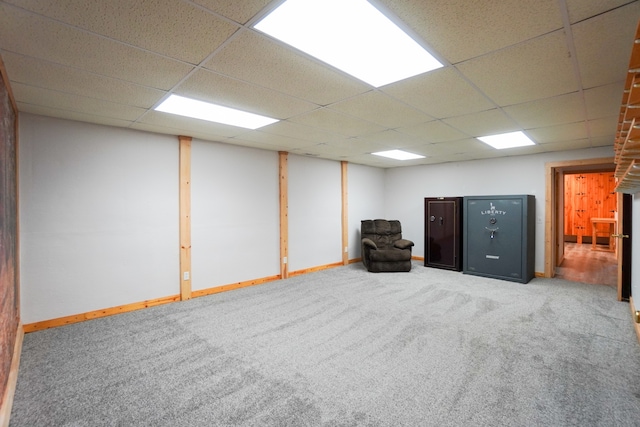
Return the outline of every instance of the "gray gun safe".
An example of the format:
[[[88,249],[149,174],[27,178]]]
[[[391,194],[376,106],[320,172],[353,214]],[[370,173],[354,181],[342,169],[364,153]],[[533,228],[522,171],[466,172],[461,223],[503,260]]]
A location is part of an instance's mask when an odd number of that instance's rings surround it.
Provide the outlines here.
[[[535,247],[535,197],[531,195],[509,195],[505,196],[464,196],[463,244],[463,273],[526,283],[534,277]]]
[[[425,199],[425,266],[458,271],[462,270],[462,211],[463,197],[431,197]]]

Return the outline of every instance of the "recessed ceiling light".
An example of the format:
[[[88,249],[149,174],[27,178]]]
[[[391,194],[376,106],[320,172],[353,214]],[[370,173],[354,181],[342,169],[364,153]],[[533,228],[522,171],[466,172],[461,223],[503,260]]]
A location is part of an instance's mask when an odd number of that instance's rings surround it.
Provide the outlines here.
[[[389,151],[384,151],[372,153],[374,155],[385,157],[397,160],[409,160],[416,159],[425,158],[425,156],[415,154],[400,150],[387,150]]]
[[[405,32],[366,0],[287,0],[253,27],[339,69],[373,86],[378,87],[442,67],[441,63]]]
[[[175,95],[172,95],[159,105],[155,110],[188,117],[245,128],[252,129],[256,129],[277,122],[279,120],[226,107]]]
[[[480,137],[477,138],[477,139],[497,149],[502,149],[534,145],[536,144],[531,140],[521,131],[507,133]]]

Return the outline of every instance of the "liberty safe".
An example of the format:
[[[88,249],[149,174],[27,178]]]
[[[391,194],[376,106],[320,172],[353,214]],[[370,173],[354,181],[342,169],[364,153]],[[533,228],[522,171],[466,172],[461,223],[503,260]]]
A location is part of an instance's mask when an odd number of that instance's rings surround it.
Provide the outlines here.
[[[510,196],[464,196],[463,247],[463,273],[526,283],[534,277],[535,247],[535,197],[531,195],[514,195]]]
[[[462,267],[461,257],[462,251],[462,197],[439,197],[435,198],[425,198],[425,266],[460,271]]]

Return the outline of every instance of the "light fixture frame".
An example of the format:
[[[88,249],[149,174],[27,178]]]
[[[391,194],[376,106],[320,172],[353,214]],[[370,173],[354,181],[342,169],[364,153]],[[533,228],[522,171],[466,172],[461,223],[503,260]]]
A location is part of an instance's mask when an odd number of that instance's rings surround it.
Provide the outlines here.
[[[280,120],[265,116],[236,109],[179,95],[172,94],[157,106],[153,110],[207,121],[254,130],[277,122]]]
[[[398,20],[391,17],[389,12],[367,0],[286,0],[253,24],[253,28],[303,52],[372,86],[379,87],[399,81],[443,67],[443,63],[423,45],[415,35],[398,24]],[[364,28],[365,17],[371,21],[370,27]],[[404,48],[409,52],[405,57],[399,56]],[[401,49],[399,43],[403,43],[406,47]],[[355,14],[346,18],[348,13]]]
[[[536,145],[534,141],[521,131],[515,131],[513,132],[509,132],[478,137],[476,139],[496,149],[505,149]]]

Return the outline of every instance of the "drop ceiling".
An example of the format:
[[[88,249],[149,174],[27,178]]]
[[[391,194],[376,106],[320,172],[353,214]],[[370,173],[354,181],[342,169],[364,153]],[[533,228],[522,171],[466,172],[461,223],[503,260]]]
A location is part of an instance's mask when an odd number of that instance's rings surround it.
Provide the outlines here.
[[[431,164],[605,146],[613,148],[631,48],[640,15],[640,1],[616,0],[503,0],[478,3],[465,0],[371,0],[442,61],[445,67],[376,89],[254,30],[252,26],[280,1],[256,0],[55,0],[0,0],[0,52],[20,112],[220,142],[386,168],[422,164]],[[195,98],[279,119],[276,123],[253,131],[153,111],[170,93]],[[479,136],[523,130],[537,145],[496,151],[474,138]],[[427,157],[404,162],[372,156],[371,152],[400,149]]]

